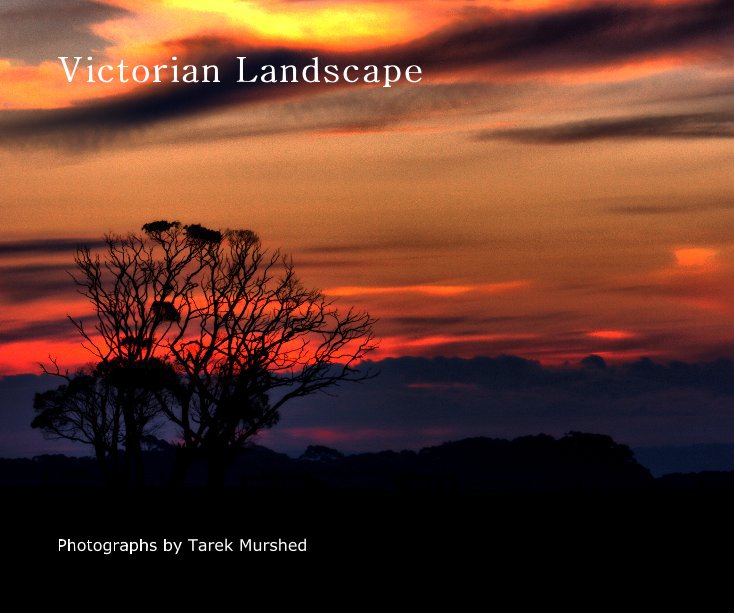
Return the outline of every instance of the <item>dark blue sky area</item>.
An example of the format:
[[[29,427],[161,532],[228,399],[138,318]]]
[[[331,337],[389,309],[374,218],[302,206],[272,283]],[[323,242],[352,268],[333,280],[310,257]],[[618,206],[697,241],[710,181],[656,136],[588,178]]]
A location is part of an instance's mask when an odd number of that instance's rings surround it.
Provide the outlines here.
[[[337,389],[338,396],[317,395],[285,405],[280,423],[257,440],[263,445],[292,454],[300,454],[308,444],[324,444],[348,452],[416,448],[472,436],[511,437],[542,432],[557,436],[573,430],[610,434],[618,441],[634,447],[734,442],[734,364],[727,360],[691,364],[682,362],[661,364],[644,359],[617,366],[606,365],[600,358],[589,358],[581,364],[562,367],[545,367],[535,362],[510,356],[495,358],[451,359],[400,358],[384,360],[373,365],[380,373],[375,379]],[[85,454],[85,450],[64,441],[45,441],[40,433],[30,429],[33,393],[58,384],[53,378],[25,375],[0,378],[0,457],[26,457],[52,452]]]

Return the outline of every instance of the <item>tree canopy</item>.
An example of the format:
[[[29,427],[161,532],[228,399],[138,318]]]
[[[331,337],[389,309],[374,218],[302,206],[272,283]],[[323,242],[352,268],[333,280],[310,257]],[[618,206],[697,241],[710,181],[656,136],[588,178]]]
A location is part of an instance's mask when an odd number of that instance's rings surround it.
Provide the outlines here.
[[[45,370],[66,379],[62,386],[36,398],[37,417],[32,424],[52,435],[94,444],[97,455],[115,473],[119,446],[124,446],[122,482],[142,483],[141,442],[161,419],[176,427],[179,452],[178,474],[196,459],[208,462],[212,482],[220,481],[233,453],[258,432],[277,423],[280,410],[288,401],[351,381],[360,381],[372,375],[358,368],[366,355],[376,347],[372,317],[365,311],[339,306],[320,290],[307,288],[296,275],[292,259],[283,253],[265,249],[257,235],[249,230],[214,230],[198,225],[161,220],[145,224],[139,233],[105,236],[104,248],[98,252],[82,245],[75,254],[74,283],[93,308],[93,323],[69,317],[97,365],[69,376],[57,367]]]

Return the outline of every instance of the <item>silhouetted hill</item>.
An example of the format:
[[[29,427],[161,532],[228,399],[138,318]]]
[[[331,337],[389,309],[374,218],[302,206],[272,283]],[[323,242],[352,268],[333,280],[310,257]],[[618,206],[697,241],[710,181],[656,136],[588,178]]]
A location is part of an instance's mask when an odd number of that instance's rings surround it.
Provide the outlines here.
[[[298,460],[259,446],[248,447],[238,456],[227,477],[226,485],[255,490],[286,491],[344,491],[463,493],[568,491],[634,489],[646,487],[654,481],[649,471],[637,462],[629,448],[604,435],[572,433],[558,439],[545,435],[520,437],[513,440],[473,438],[412,451],[368,453],[345,456],[338,451],[321,446],[310,447]],[[22,486],[47,485],[103,485],[95,462],[89,458],[70,458],[63,456],[40,456],[33,459],[0,460],[0,484]],[[146,482],[150,485],[166,485],[175,459],[175,448],[163,446],[146,454]],[[206,483],[206,466],[193,466],[185,481],[187,485],[196,486]]]
[[[125,492],[104,487],[94,459],[53,456],[0,461],[0,483],[3,487],[7,531],[4,550],[11,560],[30,555],[34,563],[47,556],[46,572],[55,573],[60,565],[98,565],[102,555],[59,553],[58,539],[111,541],[144,539],[158,542],[158,554],[119,557],[126,563],[150,563],[154,573],[179,557],[163,552],[163,538],[188,539],[309,540],[309,567],[316,556],[349,569],[378,557],[380,570],[393,562],[404,569],[406,562],[428,562],[438,568],[476,560],[478,553],[506,568],[528,570],[529,564],[543,574],[559,565],[558,551],[564,552],[564,573],[569,560],[576,560],[577,570],[597,573],[613,554],[623,552],[625,564],[638,560],[640,577],[649,571],[652,554],[662,564],[707,559],[706,542],[726,548],[734,502],[734,473],[677,474],[655,479],[637,462],[629,448],[601,435],[574,433],[558,439],[543,435],[510,439],[470,438],[413,451],[344,455],[325,446],[311,446],[298,460],[256,445],[241,452],[227,478],[228,488],[165,488],[176,450],[162,445],[146,452],[148,483],[162,486]],[[238,558],[187,554],[180,556],[206,567],[221,561],[242,573]],[[251,568],[303,563],[300,556],[263,556]],[[196,486],[206,484],[206,472],[202,465],[189,472],[186,484]]]
[[[672,491],[734,491],[734,471],[681,471],[656,478],[638,460],[648,460],[648,455],[616,443],[607,435],[572,433],[558,439],[545,435],[526,436],[510,440],[479,437],[450,442],[416,451],[388,451],[348,455],[321,445],[310,446],[298,460],[255,444],[241,451],[228,475],[226,484],[231,487],[260,492],[330,492],[466,494],[501,493],[607,491],[649,489]],[[95,459],[43,454],[32,459],[0,459],[0,486],[66,486],[101,487],[105,484]],[[168,485],[175,458],[175,448],[164,446],[146,453],[146,483],[151,486]],[[203,486],[207,479],[206,465],[193,465],[184,482],[189,486]],[[694,459],[700,446],[690,448]],[[730,451],[729,446],[720,446],[722,454]]]
[[[473,438],[426,448],[416,453],[411,451],[370,453],[340,457],[334,452],[320,461],[300,460],[295,467],[303,479],[324,488],[391,491],[457,492],[466,493],[497,492],[595,490],[643,487],[653,481],[649,472],[635,461],[629,448],[615,443],[609,436],[573,433],[559,439],[544,435],[522,437],[510,441],[502,439]]]

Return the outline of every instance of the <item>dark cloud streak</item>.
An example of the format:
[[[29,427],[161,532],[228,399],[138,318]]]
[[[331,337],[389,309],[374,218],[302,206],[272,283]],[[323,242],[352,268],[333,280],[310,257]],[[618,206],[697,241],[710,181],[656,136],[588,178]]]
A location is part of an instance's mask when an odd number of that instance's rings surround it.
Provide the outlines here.
[[[570,144],[600,140],[653,138],[696,139],[727,139],[734,138],[734,113],[726,112],[671,115],[652,115],[573,122],[549,126],[483,131],[475,137],[479,140],[490,140],[503,139],[521,143],[538,144]]]
[[[721,56],[728,47],[734,26],[734,4],[728,0],[720,0],[667,6],[628,6],[611,4],[552,12],[535,12],[510,19],[481,23],[458,31],[440,32],[428,37],[422,44],[422,62],[430,67],[448,70],[494,65],[531,72],[567,68],[581,68],[607,65],[620,61],[694,49]]]
[[[436,358],[432,359],[410,358],[387,359],[373,364],[380,374],[373,382],[341,389],[339,397],[316,395],[295,401],[283,414],[280,424],[262,437],[261,442],[278,449],[301,453],[307,444],[326,443],[346,451],[384,449],[388,444],[400,448],[421,448],[433,436],[437,442],[473,436],[505,437],[541,433],[560,435],[570,430],[609,433],[621,442],[639,445],[734,441],[734,366],[730,360],[719,359],[695,363],[672,362],[664,363],[643,359],[612,366],[596,359],[572,366],[548,367],[514,356],[466,359]],[[21,376],[0,377],[0,417],[4,432],[20,435],[29,431],[33,393],[59,385],[53,378]],[[333,433],[337,442],[320,441],[315,433],[323,429]],[[356,442],[353,433],[362,431],[371,433]],[[15,445],[13,453],[29,452],[20,445]],[[10,455],[10,447],[0,448],[0,455]]]
[[[244,105],[336,90],[338,86],[295,84],[269,84],[245,85],[236,83],[236,55],[247,55],[252,66],[290,64],[301,68],[317,54],[325,64],[420,64],[428,77],[467,71],[482,74],[486,80],[495,72],[528,73],[607,66],[616,62],[691,51],[723,58],[734,34],[734,4],[728,0],[678,5],[590,7],[510,16],[449,28],[402,46],[362,53],[323,53],[318,50],[272,49],[248,50],[230,40],[207,38],[172,41],[172,47],[191,64],[214,63],[222,67],[222,83],[144,87],[134,93],[59,110],[3,113],[0,117],[0,143],[16,146],[38,143],[70,147],[91,148],[107,144],[136,130],[168,120],[187,117],[235,105]],[[678,137],[721,136],[722,120],[729,136],[732,132],[731,118],[677,116],[665,118],[633,119],[621,124],[575,126],[564,131],[495,133],[491,136],[543,142],[572,142],[582,140],[674,132]],[[370,118],[366,125],[373,125],[381,119]]]
[[[647,216],[665,216],[673,214],[685,214],[698,213],[706,211],[725,211],[734,209],[734,203],[728,202],[722,202],[722,203],[657,205],[634,204],[609,207],[605,210],[611,214],[624,215]]]
[[[296,445],[287,438],[289,429],[329,428],[349,439],[349,433],[366,427],[378,430],[373,440],[363,441],[361,449],[379,449],[385,446],[379,438],[380,431],[399,437],[405,446],[420,447],[426,442],[423,433],[431,428],[441,431],[444,438],[460,438],[468,436],[514,436],[542,432],[560,435],[572,429],[609,433],[622,441],[637,444],[658,444],[724,441],[734,433],[734,412],[730,409],[734,392],[734,366],[727,360],[693,363],[660,363],[645,359],[599,368],[597,359],[588,366],[545,367],[535,362],[512,356],[495,358],[453,359],[442,357],[430,359],[411,358],[387,359],[375,364],[380,372],[378,388],[367,386],[342,391],[340,398],[309,398],[284,413],[282,423],[265,437],[269,444]]]
[[[59,294],[70,297],[74,288],[74,284],[67,271],[71,270],[72,264],[21,264],[23,265],[0,266],[0,290],[5,300],[10,299],[16,303],[24,303]]]
[[[8,241],[0,242],[0,256],[17,255],[54,255],[64,253],[72,254],[80,245],[86,245],[93,249],[101,247],[104,245],[103,241],[80,238],[65,238],[63,239],[33,239],[14,241]]]
[[[47,341],[52,340],[60,340],[81,339],[78,332],[68,320],[60,319],[44,320],[32,321],[18,325],[5,326],[0,334],[0,338],[3,343],[24,342],[39,340]],[[90,317],[75,317],[76,321],[81,320],[91,328],[94,324],[96,320]]]

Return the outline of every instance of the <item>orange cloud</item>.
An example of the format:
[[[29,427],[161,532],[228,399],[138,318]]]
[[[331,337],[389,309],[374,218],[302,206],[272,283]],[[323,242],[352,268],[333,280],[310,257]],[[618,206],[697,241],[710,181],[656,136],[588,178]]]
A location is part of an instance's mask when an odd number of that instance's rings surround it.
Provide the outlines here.
[[[449,297],[474,292],[489,294],[498,294],[525,289],[530,286],[530,282],[526,280],[513,281],[484,284],[462,285],[417,285],[395,286],[340,286],[324,290],[324,294],[335,296],[359,296],[393,294],[418,294],[443,297]]]
[[[509,333],[483,334],[440,334],[423,336],[415,338],[396,336],[381,338],[379,347],[375,352],[375,359],[382,359],[388,357],[398,357],[408,355],[422,355],[425,350],[444,346],[479,343],[510,343],[514,341],[531,340],[537,338],[537,335],[529,333]],[[471,351],[466,355],[475,355],[476,352]]]
[[[677,266],[685,268],[705,268],[713,265],[718,254],[717,250],[711,248],[695,247],[688,247],[684,248],[678,248],[674,250],[674,254]]]
[[[586,332],[586,336],[606,340],[622,340],[636,337],[634,333],[628,331],[618,330],[597,330],[597,331]]]

